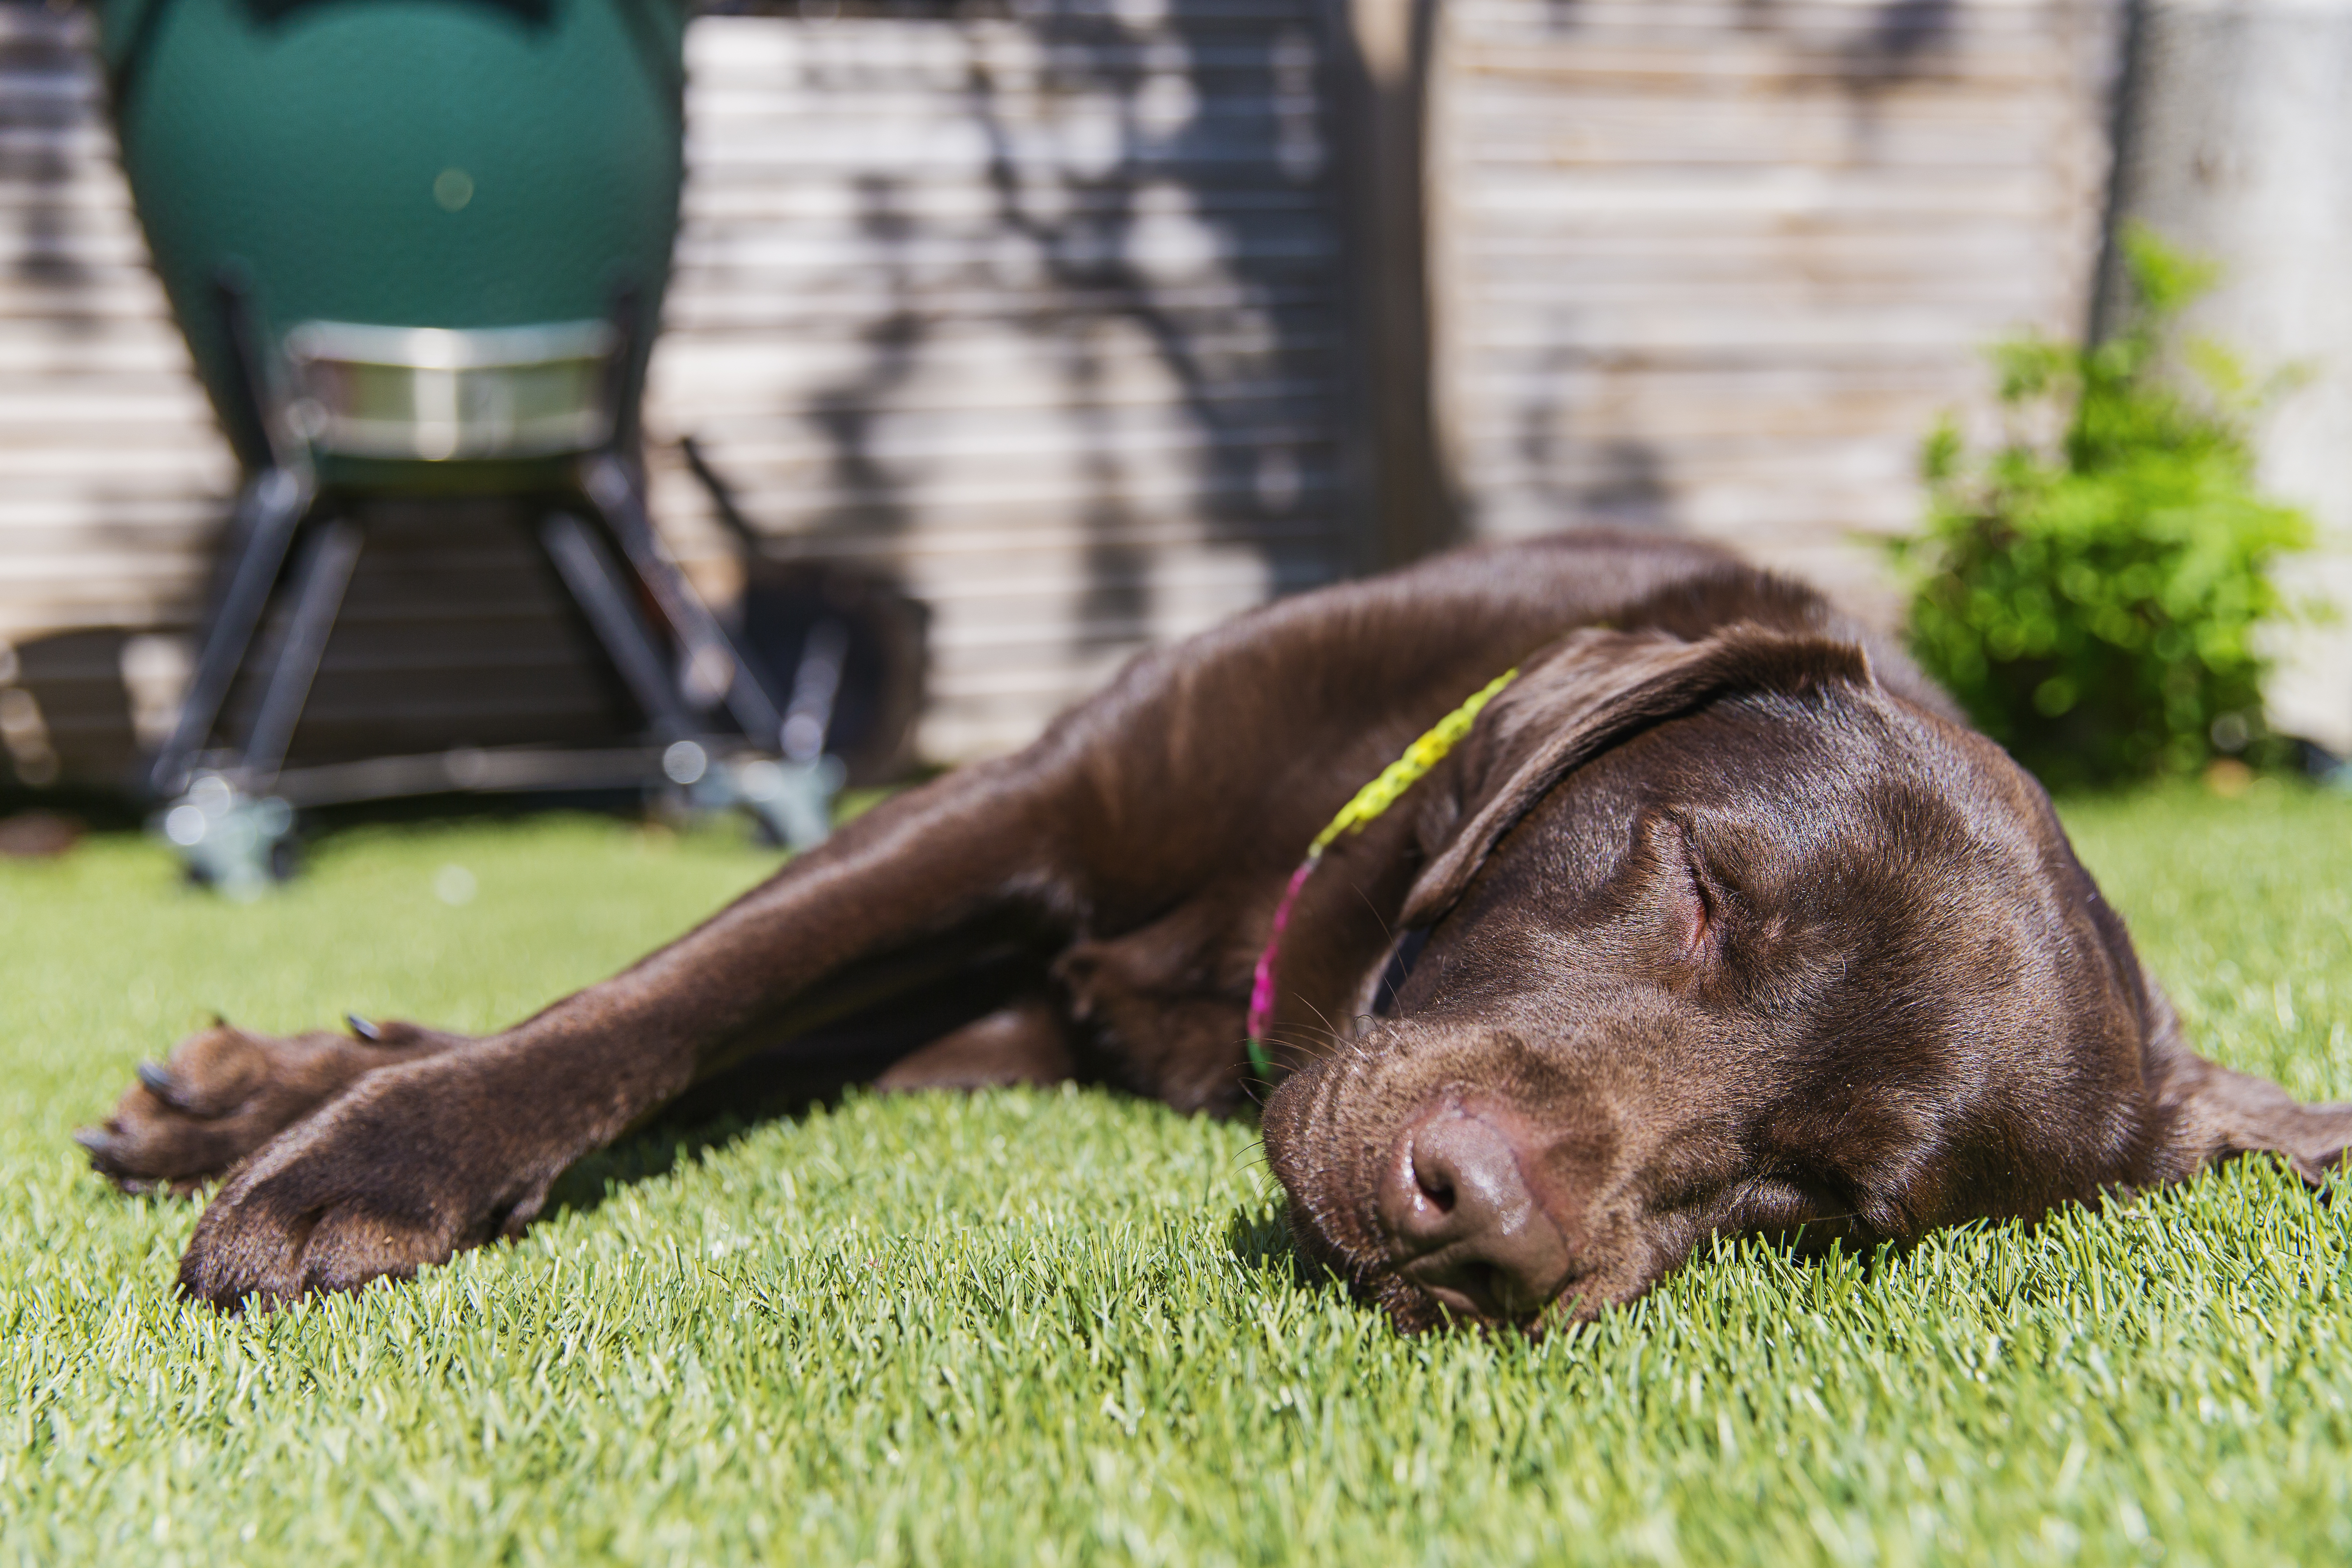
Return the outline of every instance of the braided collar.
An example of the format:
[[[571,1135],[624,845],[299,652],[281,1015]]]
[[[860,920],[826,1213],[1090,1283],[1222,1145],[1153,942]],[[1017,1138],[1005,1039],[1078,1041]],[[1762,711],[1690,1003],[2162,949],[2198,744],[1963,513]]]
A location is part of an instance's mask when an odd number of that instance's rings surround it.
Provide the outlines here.
[[[1515,667],[1495,679],[1411,743],[1397,760],[1360,790],[1312,841],[1303,860],[1293,873],[1275,911],[1268,940],[1256,963],[1247,1014],[1247,1060],[1259,1080],[1272,1082],[1273,1064],[1267,1040],[1276,995],[1276,969],[1280,946],[1293,906],[1327,848],[1344,834],[1353,834],[1387,811],[1408,789],[1439,763],[1468,732],[1481,710],[1519,673]]]

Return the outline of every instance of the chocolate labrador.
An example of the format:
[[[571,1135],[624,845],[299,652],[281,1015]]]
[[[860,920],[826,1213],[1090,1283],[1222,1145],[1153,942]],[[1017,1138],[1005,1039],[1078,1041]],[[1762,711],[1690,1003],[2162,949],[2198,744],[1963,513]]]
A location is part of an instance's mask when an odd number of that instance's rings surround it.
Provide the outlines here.
[[[748,1063],[900,1087],[1087,1079],[1193,1110],[1240,1111],[1265,1089],[1264,1138],[1299,1246],[1412,1330],[1455,1319],[1536,1325],[1636,1297],[1713,1236],[1759,1234],[1865,1247],[1979,1216],[2028,1216],[2109,1190],[2177,1180],[2241,1152],[2272,1151],[2316,1184],[2352,1142],[2352,1105],[2313,1107],[2196,1057],[2035,784],[1907,663],[1805,588],[1697,544],[1589,534],[1469,552],[1277,604],[1134,663],[1018,756],[974,765],[891,799],[669,947],[498,1035],[469,1039],[403,1025],[275,1039],[215,1026],[142,1071],[104,1127],[80,1134],[99,1169],[127,1184],[188,1184],[226,1172],[181,1264],[184,1290],[224,1308],[402,1277],[529,1223],[561,1172],[704,1082]],[[1302,867],[1333,814],[1451,713],[1458,742]],[[1515,670],[1480,711],[1464,704]]]

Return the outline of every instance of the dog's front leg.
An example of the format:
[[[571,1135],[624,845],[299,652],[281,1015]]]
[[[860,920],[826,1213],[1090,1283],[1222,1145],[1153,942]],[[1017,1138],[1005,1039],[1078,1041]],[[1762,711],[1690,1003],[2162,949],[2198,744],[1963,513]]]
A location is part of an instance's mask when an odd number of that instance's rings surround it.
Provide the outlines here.
[[[575,994],[508,1031],[420,1060],[376,1070],[261,1149],[231,1176],[202,1216],[180,1268],[184,1289],[224,1308],[400,1277],[529,1223],[562,1170],[643,1120],[699,1079],[874,992],[951,964],[971,929],[1008,910],[1051,921],[1080,898],[1066,851],[1069,816],[1054,763],[1042,748],[1019,759],[969,769],[879,807],[702,926],[613,979]]]

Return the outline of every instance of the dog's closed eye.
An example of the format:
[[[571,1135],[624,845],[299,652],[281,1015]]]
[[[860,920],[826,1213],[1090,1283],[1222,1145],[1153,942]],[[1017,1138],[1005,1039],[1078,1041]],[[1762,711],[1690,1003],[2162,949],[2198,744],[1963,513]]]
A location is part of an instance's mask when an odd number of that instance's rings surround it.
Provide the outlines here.
[[[1683,946],[1685,954],[1696,958],[1717,944],[1723,907],[1722,896],[1712,885],[1686,831],[1682,842],[1684,879],[1689,900],[1685,918]]]
[[[1719,944],[1721,921],[1726,909],[1725,894],[1707,872],[1697,849],[1688,824],[1674,816],[1661,815],[1645,825],[1644,835],[1654,870],[1654,880],[1678,957],[1696,960],[1712,955]]]

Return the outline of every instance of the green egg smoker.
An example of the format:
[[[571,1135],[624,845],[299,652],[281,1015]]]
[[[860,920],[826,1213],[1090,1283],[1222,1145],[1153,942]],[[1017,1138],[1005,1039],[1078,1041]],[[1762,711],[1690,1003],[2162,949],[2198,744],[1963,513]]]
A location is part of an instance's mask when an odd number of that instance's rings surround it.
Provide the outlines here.
[[[375,796],[479,788],[667,787],[751,810],[780,838],[801,845],[821,837],[841,771],[824,747],[841,655],[813,633],[788,701],[779,701],[665,550],[646,512],[636,416],[677,229],[683,166],[683,11],[677,0],[98,0],[101,50],[124,168],[157,270],[244,476],[177,728],[143,770],[160,823],[198,879],[247,897],[289,868],[295,809]],[[285,755],[365,537],[352,503],[373,497],[487,494],[527,500],[537,540],[649,723],[646,744],[619,752],[467,752],[289,773]],[[223,735],[226,699],[242,672],[261,694],[242,736]],[[259,650],[256,636],[275,607],[285,631]]]

